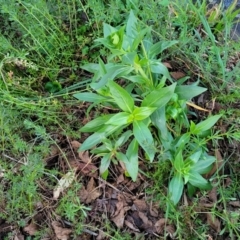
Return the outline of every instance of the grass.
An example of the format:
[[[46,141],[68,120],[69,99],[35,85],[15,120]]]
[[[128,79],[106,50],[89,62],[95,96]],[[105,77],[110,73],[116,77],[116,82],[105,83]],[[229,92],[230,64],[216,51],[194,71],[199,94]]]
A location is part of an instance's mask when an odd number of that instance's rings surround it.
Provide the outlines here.
[[[179,239],[204,239],[212,237],[219,239],[238,239],[240,230],[240,216],[238,208],[240,187],[239,182],[239,143],[240,139],[239,106],[240,77],[239,58],[240,41],[231,41],[230,32],[234,14],[218,15],[218,9],[214,9],[210,13],[204,3],[197,7],[190,3],[184,5],[183,1],[141,1],[135,0],[117,1],[109,0],[99,1],[95,0],[83,1],[33,1],[23,0],[7,2],[0,0],[0,15],[1,25],[0,43],[0,193],[0,239],[10,239],[18,234],[30,239],[55,238],[57,233],[52,224],[54,220],[62,223],[60,230],[71,229],[73,237],[95,236],[101,232],[108,239],[166,239],[175,237]],[[80,68],[86,63],[98,62],[100,56],[104,62],[110,54],[107,49],[97,46],[94,40],[103,36],[103,22],[116,26],[125,24],[131,8],[138,17],[143,27],[151,26],[154,41],[165,40],[178,40],[178,44],[172,46],[160,54],[161,61],[172,65],[170,71],[182,72],[189,77],[187,83],[197,82],[209,90],[203,97],[194,99],[194,103],[204,108],[210,108],[214,114],[221,113],[222,117],[219,124],[211,129],[213,138],[207,145],[207,151],[213,154],[217,149],[221,155],[216,158],[219,163],[217,170],[209,178],[217,192],[199,191],[190,198],[184,193],[177,207],[172,207],[167,194],[171,168],[166,162],[155,160],[151,163],[142,158],[139,163],[141,176],[135,184],[129,182],[117,164],[110,165],[108,182],[104,184],[92,173],[93,165],[99,167],[99,160],[91,156],[90,172],[86,172],[89,162],[82,168],[79,164],[79,156],[72,143],[74,141],[83,142],[88,136],[79,130],[85,123],[108,111],[97,106],[92,106],[74,99],[73,94],[80,91],[84,92],[90,89],[89,85],[92,75]],[[118,197],[113,197],[115,188],[135,196],[126,202],[125,209],[137,198],[158,209],[158,218],[167,218],[164,229],[158,236],[152,235],[142,226],[139,234],[134,231],[139,225],[129,225],[118,228],[113,220],[117,208],[116,201],[121,202]],[[101,196],[86,203],[82,200],[81,189],[87,186],[92,177],[96,185],[88,190],[93,193],[97,189],[101,189]],[[68,186],[64,186],[59,197],[53,200],[53,193],[60,181],[72,170],[76,171],[73,179]],[[189,117],[193,120],[205,119],[206,113],[192,109],[195,113]],[[97,208],[102,199],[111,199],[102,211]],[[35,229],[31,231],[25,230],[31,223],[35,225]],[[10,230],[2,231],[3,226],[8,226]],[[133,219],[143,220],[134,215]],[[121,186],[122,176],[125,182]],[[128,212],[134,212],[131,208]]]

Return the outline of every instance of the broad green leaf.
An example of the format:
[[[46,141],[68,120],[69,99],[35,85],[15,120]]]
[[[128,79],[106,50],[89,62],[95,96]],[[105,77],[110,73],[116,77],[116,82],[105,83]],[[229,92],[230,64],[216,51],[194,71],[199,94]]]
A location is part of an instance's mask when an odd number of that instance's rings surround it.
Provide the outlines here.
[[[189,180],[190,184],[192,184],[194,186],[204,190],[210,190],[212,187],[210,183],[205,179],[197,172],[191,170],[189,173]]]
[[[156,127],[160,130],[161,134],[161,138],[165,140],[168,138],[168,131],[167,127],[166,122],[165,107],[164,107],[157,109],[151,116],[151,120],[155,127]]]
[[[172,79],[166,66],[160,62],[156,60],[157,61],[151,61],[150,64],[150,68],[152,73],[155,73],[160,74],[164,76],[172,82]]]
[[[126,154],[128,161],[125,161],[124,163],[128,172],[131,177],[133,181],[136,181],[138,173],[138,143],[135,139],[134,138],[128,147]]]
[[[190,100],[194,97],[199,95],[207,90],[207,88],[199,87],[200,86],[186,85],[182,85],[180,86],[176,86],[175,90],[175,93],[179,94],[178,95],[179,99],[184,100]]]
[[[208,156],[208,158],[206,159],[202,159],[197,162],[197,163],[192,166],[191,170],[195,172],[198,172],[200,174],[205,174],[209,172],[212,168],[212,164],[216,161],[216,158],[212,156]]]
[[[202,150],[198,151],[193,154],[189,157],[193,162],[193,163],[197,163],[199,160],[202,154]]]
[[[172,97],[173,96],[176,85],[176,83],[173,84],[167,87],[163,88],[159,90],[155,90],[151,92],[151,93],[146,96],[142,102],[141,106],[144,107],[153,107],[160,108],[164,106],[169,102]]]
[[[150,116],[156,109],[155,107],[135,107],[135,108],[132,114],[133,114],[133,116],[134,120],[139,121],[139,120],[143,120]]]
[[[170,198],[173,202],[175,206],[179,201],[182,195],[183,191],[184,184],[183,179],[181,175],[182,174],[177,173],[171,180],[169,184],[169,190],[168,188],[169,192]]]
[[[126,32],[127,36],[131,37],[132,39],[133,41],[137,35],[137,30],[136,28],[138,20],[137,19],[134,14],[132,10],[131,9],[129,16],[126,27]]]
[[[128,141],[130,136],[132,135],[132,131],[128,130],[129,131],[124,132],[117,140],[115,143],[115,148],[117,148],[124,144]]]
[[[84,151],[89,149],[95,146],[101,142],[108,136],[114,132],[115,132],[121,128],[121,126],[110,125],[102,127],[98,132],[96,132],[88,137],[83,143],[79,149],[79,151]],[[123,129],[123,126],[122,127]]]
[[[86,64],[80,67],[83,69],[89,72],[94,73],[98,71],[99,71],[99,64],[93,63],[90,63]]]
[[[174,160],[174,164],[173,162],[175,168],[178,172],[182,172],[184,167],[184,163],[182,153],[182,151],[179,151],[179,152],[176,156]]]
[[[99,129],[103,127],[103,126],[108,120],[114,116],[114,114],[107,114],[109,115],[104,115],[96,118],[93,120],[89,122],[79,130],[82,132],[95,132],[99,130]]]
[[[103,174],[108,168],[111,162],[111,153],[107,153],[101,160],[100,169],[100,174]]]
[[[105,38],[112,34],[113,33],[118,31],[118,29],[111,26],[111,25],[104,23],[103,24],[103,28],[104,36]]]
[[[128,92],[116,83],[114,81],[110,81],[108,84],[110,91],[115,102],[119,107],[120,108],[125,112],[132,113],[132,112],[134,109],[134,101],[133,99]]]
[[[173,41],[161,41],[156,43],[150,47],[148,54],[149,58],[152,59],[156,57],[157,55],[161,53],[166,49],[178,43],[179,42],[175,40]]]
[[[129,118],[131,114],[126,112],[122,112],[115,114],[106,122],[104,123],[108,125],[109,124],[119,126],[121,126],[129,123]]]
[[[113,80],[118,77],[122,77],[129,74],[130,72],[134,70],[134,68],[133,67],[122,64],[114,64],[116,65],[112,65],[106,66],[107,71],[108,72],[99,78],[101,79],[97,82],[95,82],[91,83],[91,85],[92,89],[97,90],[103,87],[109,82]]]
[[[150,161],[152,162],[154,158],[156,150],[155,151],[154,141],[151,133],[147,126],[141,121],[134,121],[133,124],[133,132],[134,136],[141,147],[143,148],[147,155]]]
[[[140,75],[135,75],[133,76],[123,76],[123,78],[128,80],[134,83],[143,84],[147,83],[148,82],[150,81]]]
[[[103,102],[107,100],[107,98],[97,94],[93,93],[77,93],[72,95],[74,96],[74,97],[81,101],[83,101],[97,103]]]
[[[95,132],[95,133],[89,136],[83,143],[79,149],[79,151],[84,151],[90,149],[95,146],[101,142],[102,142],[105,137],[105,133],[103,132]]]
[[[177,141],[174,145],[175,148],[176,146],[176,149],[183,149],[186,144],[189,143],[190,139],[190,135],[188,132],[184,134],[178,139],[177,140]]]
[[[202,132],[206,131],[212,127],[219,119],[222,115],[214,115],[216,116],[212,116],[205,120],[201,122],[196,125],[195,126],[191,124],[190,128],[190,132],[193,134],[197,135],[202,133]]]
[[[135,37],[130,49],[132,51],[136,50],[138,47],[140,43],[144,38],[144,37],[147,33],[148,31],[149,33],[149,28],[145,28],[136,34],[138,35]]]

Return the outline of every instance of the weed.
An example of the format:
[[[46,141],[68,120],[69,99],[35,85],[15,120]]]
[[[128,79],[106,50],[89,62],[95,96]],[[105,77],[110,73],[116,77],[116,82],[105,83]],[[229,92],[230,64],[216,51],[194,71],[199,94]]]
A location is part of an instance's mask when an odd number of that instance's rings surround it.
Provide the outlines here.
[[[115,28],[104,23],[104,38],[96,39],[113,53],[108,57],[108,63],[104,64],[100,59],[99,64],[89,64],[82,68],[94,73],[91,87],[99,94],[91,93],[79,93],[74,95],[77,99],[107,106],[118,108],[121,112],[114,114],[103,115],[90,122],[80,130],[84,132],[94,132],[80,147],[81,151],[89,149],[100,143],[104,144],[94,151],[102,156],[100,170],[101,175],[106,178],[109,165],[115,156],[117,160],[123,162],[129,175],[135,182],[138,172],[138,147],[142,147],[146,157],[151,163],[158,154],[157,145],[162,146],[166,152],[174,170],[174,175],[169,184],[169,192],[174,204],[178,203],[183,191],[184,184],[188,184],[190,194],[192,195],[196,187],[203,189],[210,189],[211,185],[201,175],[209,171],[215,158],[208,155],[204,147],[207,141],[203,136],[217,121],[221,116],[213,116],[197,124],[188,121],[186,114],[186,102],[206,90],[195,85],[178,85],[173,82],[166,67],[157,58],[158,54],[177,43],[177,41],[152,43],[148,28],[141,29],[132,11],[125,27]],[[127,149],[125,154],[116,151],[116,147],[111,147],[111,141],[106,139],[113,134],[118,138],[115,146],[119,146],[130,138]],[[114,81],[112,81],[121,77],[127,81],[125,89]],[[152,126],[158,128],[158,138],[154,140]],[[130,126],[132,130],[119,137],[120,132]],[[171,134],[166,126],[174,126]],[[166,79],[172,84],[166,87]]]

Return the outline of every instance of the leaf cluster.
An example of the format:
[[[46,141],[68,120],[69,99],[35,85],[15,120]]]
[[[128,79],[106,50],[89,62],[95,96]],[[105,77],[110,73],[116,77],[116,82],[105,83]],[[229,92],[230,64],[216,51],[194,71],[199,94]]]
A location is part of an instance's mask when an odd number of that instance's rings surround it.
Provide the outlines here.
[[[160,41],[155,44],[152,38],[150,26],[142,28],[132,11],[131,11],[126,25],[116,28],[104,23],[104,37],[96,40],[96,44],[101,44],[111,52],[105,64],[100,58],[98,64],[89,63],[82,68],[94,74],[90,85],[92,92],[79,93],[73,94],[78,100],[90,102],[95,105],[114,110],[115,113],[104,114],[91,121],[81,128],[82,132],[92,133],[83,143],[79,150],[82,151],[90,149],[101,158],[100,174],[106,179],[108,172],[108,168],[111,162],[121,161],[125,167],[126,172],[135,182],[138,172],[138,162],[140,150],[144,152],[146,158],[151,162],[158,158],[161,162],[167,160],[172,163],[173,176],[169,186],[169,194],[175,205],[182,195],[184,183],[189,185],[189,193],[193,193],[195,188],[210,189],[210,184],[200,175],[210,170],[215,158],[207,155],[205,145],[207,141],[200,134],[209,131],[221,116],[213,116],[200,123],[189,122],[187,101],[207,90],[194,84],[184,85],[184,78],[178,82],[174,82],[159,56],[165,49],[172,47],[178,43],[177,41]],[[199,138],[203,140],[204,144],[200,144]]]

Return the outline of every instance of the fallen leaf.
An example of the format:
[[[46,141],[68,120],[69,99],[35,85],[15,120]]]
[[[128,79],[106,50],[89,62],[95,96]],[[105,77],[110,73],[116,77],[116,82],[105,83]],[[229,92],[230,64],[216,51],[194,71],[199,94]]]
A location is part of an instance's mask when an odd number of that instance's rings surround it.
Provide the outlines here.
[[[122,228],[124,223],[124,215],[125,211],[124,208],[121,208],[119,214],[112,218],[111,219],[115,224],[118,228]]]
[[[75,140],[71,142],[72,148],[76,151],[80,148],[81,144],[77,141],[76,142]]]
[[[97,177],[98,173],[97,170],[98,172],[98,168],[94,165],[90,163],[83,163],[79,162],[77,165],[77,170],[81,172],[81,174],[91,177]]]
[[[172,67],[170,63],[168,62],[163,62],[163,65],[168,68],[172,69]]]
[[[137,210],[142,212],[147,211],[148,207],[145,201],[143,200],[135,199],[137,200],[133,200],[135,201],[133,202],[136,207]]]
[[[100,188],[96,188],[96,184],[95,183],[94,178],[91,178],[87,185],[87,188],[85,189],[84,185],[80,190],[79,196],[81,201],[88,204],[89,203],[90,203],[96,199],[102,194],[100,190],[98,189]]]
[[[220,222],[217,217],[216,217],[212,214],[208,212],[205,213],[207,217],[207,223],[218,233],[221,231],[220,226],[221,225]]]
[[[176,80],[180,79],[186,76],[186,74],[182,72],[170,72],[170,75]]]
[[[234,207],[240,207],[240,201],[230,201],[229,204]]]
[[[28,226],[24,227],[24,229],[23,230],[31,236],[34,236],[38,230],[37,225],[35,223],[31,222]]]
[[[89,152],[87,151],[80,151],[78,154],[80,159],[81,159],[82,162],[87,163],[88,163],[88,164],[92,162],[92,160],[89,156]]]
[[[24,236],[20,233],[18,233],[18,234],[14,236],[14,240],[24,240]]]
[[[124,221],[124,222],[126,226],[130,228],[132,230],[136,232],[140,232],[141,231],[132,224],[132,223],[127,220]]]
[[[139,212],[139,216],[140,218],[143,222],[142,226],[141,227],[148,231],[149,233],[149,231],[152,227],[153,224],[152,223],[148,218],[145,213],[141,212]]]
[[[165,218],[163,218],[159,219],[155,224],[155,227],[158,234],[162,234],[164,231],[164,227],[165,229],[166,222]]]
[[[75,176],[75,172],[71,171],[70,171],[64,175],[59,181],[53,192],[53,199],[56,200],[59,198],[60,194],[61,193],[70,186],[73,181]]]
[[[218,202],[217,201],[217,188],[216,187],[212,188],[212,189],[208,194],[208,198],[214,203]]]
[[[60,223],[56,221],[53,221],[52,224],[52,226],[56,235],[57,239],[62,240],[68,240],[70,236],[70,235],[72,232],[72,230],[67,228],[62,228]]]

